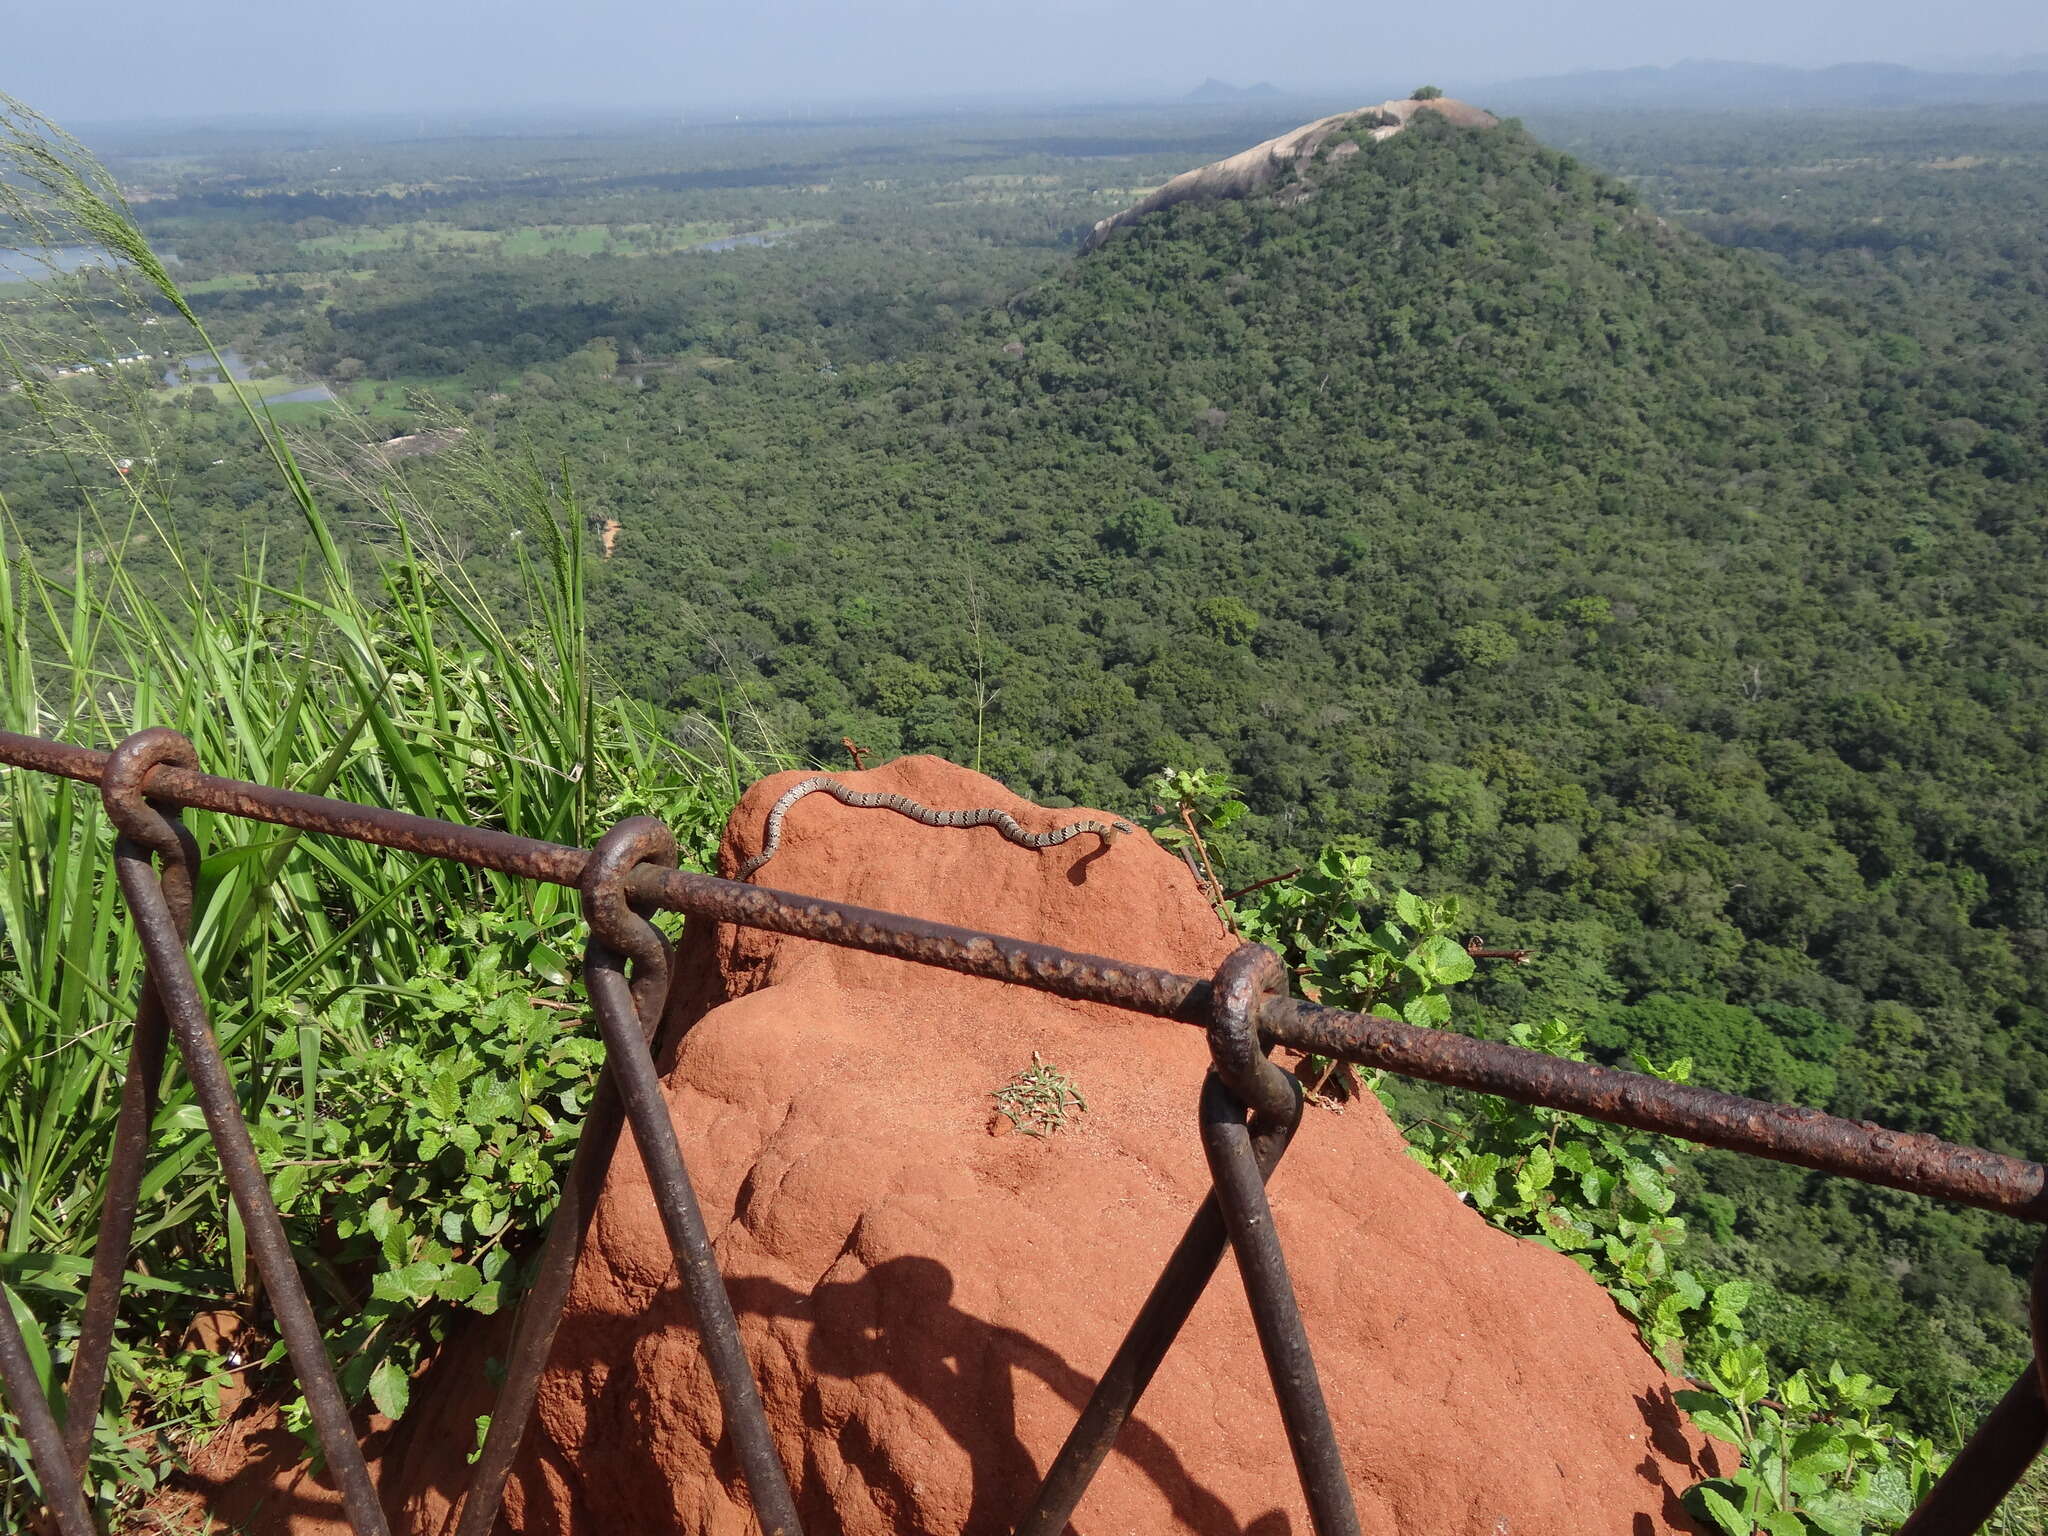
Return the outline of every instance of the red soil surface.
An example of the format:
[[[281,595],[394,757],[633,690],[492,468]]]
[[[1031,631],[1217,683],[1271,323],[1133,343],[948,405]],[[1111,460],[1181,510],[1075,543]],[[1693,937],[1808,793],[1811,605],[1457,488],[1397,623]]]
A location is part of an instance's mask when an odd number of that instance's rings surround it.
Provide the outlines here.
[[[667,1095],[804,1516],[814,1534],[988,1536],[1009,1530],[1207,1185],[1194,1111],[1207,1051],[1198,1030],[774,935],[696,924],[685,940],[670,1010]],[[1716,1454],[1672,1405],[1675,1386],[1603,1293],[1564,1256],[1497,1232],[1406,1155],[1395,1129],[1373,1103],[1311,1115],[1272,1183],[1272,1200],[1366,1530],[1416,1536],[1640,1536],[1693,1529],[1675,1497]],[[638,1155],[623,1146],[605,1190],[501,1531],[749,1533],[754,1527]],[[814,796],[798,804],[761,883],[1194,972],[1210,971],[1234,944],[1176,859],[1140,835],[1029,852],[986,830],[937,829]],[[1080,1533],[1305,1533],[1310,1530],[1236,1271],[1227,1260],[1074,1520]],[[501,1327],[459,1337],[415,1388],[415,1409],[381,1457],[386,1502],[404,1532],[443,1531],[492,1392],[482,1362],[503,1346]],[[201,1473],[241,1509],[269,1500],[252,1531],[341,1532],[309,1478],[288,1487],[255,1417],[201,1458]],[[1092,813],[1040,808],[953,764],[915,757],[842,779],[942,808],[1000,806],[1037,831]],[[1055,1136],[991,1134],[992,1095],[1036,1053],[1079,1085],[1088,1107]],[[757,784],[734,815],[723,856],[729,871],[759,847],[765,811],[792,775]]]

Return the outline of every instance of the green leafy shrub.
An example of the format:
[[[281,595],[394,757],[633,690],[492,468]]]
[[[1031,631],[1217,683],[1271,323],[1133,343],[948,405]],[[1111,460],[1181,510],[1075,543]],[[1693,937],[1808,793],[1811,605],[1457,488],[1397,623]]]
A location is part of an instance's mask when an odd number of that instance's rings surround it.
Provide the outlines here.
[[[1736,1328],[1750,1288],[1739,1280],[1711,1284],[1676,1262],[1686,1231],[1670,1180],[1675,1171],[1660,1139],[1604,1122],[1484,1096],[1467,1115],[1419,1120],[1407,1132],[1414,1154],[1496,1225],[1564,1252],[1592,1274],[1637,1323],[1652,1350],[1673,1371],[1685,1370],[1688,1343]],[[1511,1043],[1572,1060],[1585,1060],[1581,1035],[1563,1024],[1512,1026]],[[1683,1081],[1691,1065],[1682,1061],[1655,1075]]]
[[[1412,1154],[1497,1227],[1563,1252],[1603,1286],[1664,1366],[1698,1384],[1677,1397],[1699,1427],[1736,1447],[1741,1466],[1686,1491],[1687,1507],[1731,1536],[1836,1536],[1896,1529],[1947,1463],[1935,1445],[1878,1417],[1893,1391],[1834,1363],[1774,1377],[1764,1352],[1744,1331],[1750,1284],[1687,1266],[1682,1256],[1687,1234],[1668,1140],[1589,1118],[1490,1096],[1407,1116],[1384,1073],[1370,1083],[1401,1122]],[[1398,1012],[1411,1023],[1438,1027],[1452,1021],[1447,991],[1474,976],[1475,958],[1452,938],[1459,912],[1454,898],[1431,901],[1374,883],[1370,855],[1356,847],[1326,849],[1307,870],[1254,888],[1228,908],[1241,933],[1281,951],[1305,996],[1346,1008]],[[1201,847],[1206,825],[1228,828],[1242,812],[1221,775],[1169,775],[1155,783],[1185,796],[1174,806],[1187,843]],[[1585,1036],[1568,1024],[1517,1022],[1506,1033],[1518,1047],[1585,1061]],[[1682,1057],[1660,1067],[1638,1055],[1636,1069],[1674,1081],[1688,1080],[1694,1063]],[[1319,1081],[1329,1076],[1329,1064],[1308,1060]],[[1673,1019],[1698,1023],[1682,1006]]]
[[[1730,1476],[1710,1480],[1688,1492],[1686,1503],[1731,1536],[1848,1536],[1896,1528],[1929,1492],[1941,1462],[1930,1442],[1907,1437],[1877,1416],[1894,1394],[1865,1375],[1845,1373],[1837,1362],[1825,1374],[1803,1370],[1774,1383],[1759,1345],[1743,1343],[1702,1358],[1694,1368],[1704,1390],[1679,1392],[1676,1399],[1700,1428],[1743,1449],[1744,1465]]]
[[[1455,897],[1428,901],[1403,888],[1384,893],[1372,878],[1372,856],[1356,843],[1327,847],[1301,874],[1250,893],[1234,910],[1244,936],[1277,949],[1315,1000],[1353,1010],[1396,1013],[1412,1024],[1435,1026],[1448,1022],[1450,1013],[1444,990],[1472,977],[1476,962],[1457,938],[1460,905]]]

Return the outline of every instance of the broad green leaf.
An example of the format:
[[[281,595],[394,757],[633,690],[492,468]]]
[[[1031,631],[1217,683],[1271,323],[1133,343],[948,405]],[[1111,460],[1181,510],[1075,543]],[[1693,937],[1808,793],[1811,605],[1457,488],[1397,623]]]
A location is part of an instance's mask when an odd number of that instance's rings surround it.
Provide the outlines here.
[[[1401,1013],[1406,1022],[1417,1027],[1434,1028],[1449,1022],[1451,1015],[1450,1004],[1439,993],[1425,992],[1412,997],[1402,1006]]]
[[[468,1100],[468,1112],[470,1120],[487,1123],[510,1120],[517,1115],[519,1108],[518,1094],[501,1078],[494,1074],[481,1077],[471,1085]]]
[[[1632,1162],[1625,1168],[1625,1179],[1632,1194],[1651,1210],[1660,1214],[1670,1211],[1676,1197],[1654,1168],[1639,1162]]]
[[[280,1210],[289,1210],[295,1198],[305,1186],[310,1170],[302,1164],[293,1163],[282,1168],[270,1180],[273,1198]]]
[[[1731,1445],[1741,1446],[1746,1441],[1739,1420],[1732,1410],[1722,1405],[1722,1400],[1710,1394],[1680,1392],[1674,1395],[1694,1423],[1708,1434]],[[1687,1398],[1701,1399],[1697,1406],[1686,1403]]]
[[[387,1358],[374,1369],[369,1380],[369,1393],[378,1411],[386,1417],[394,1420],[402,1418],[409,1404],[410,1382],[406,1372],[394,1361]]]
[[[453,1071],[443,1071],[437,1075],[429,1085],[426,1096],[426,1105],[430,1113],[442,1121],[452,1121],[460,1111],[461,1099],[459,1083]]]
[[[370,1206],[364,1217],[364,1225],[380,1243],[387,1242],[399,1223],[398,1215],[387,1199],[380,1198]]]
[[[1431,980],[1438,986],[1451,986],[1464,982],[1474,974],[1476,963],[1463,946],[1448,937],[1440,935],[1426,942],[1417,952],[1417,956]]]
[[[1516,1191],[1524,1202],[1532,1201],[1537,1194],[1549,1188],[1555,1172],[1555,1162],[1548,1149],[1540,1145],[1532,1149],[1514,1176]]]
[[[1755,1528],[1752,1522],[1732,1505],[1718,1492],[1710,1488],[1703,1487],[1697,1490],[1699,1499],[1706,1512],[1728,1536],[1752,1536]]]

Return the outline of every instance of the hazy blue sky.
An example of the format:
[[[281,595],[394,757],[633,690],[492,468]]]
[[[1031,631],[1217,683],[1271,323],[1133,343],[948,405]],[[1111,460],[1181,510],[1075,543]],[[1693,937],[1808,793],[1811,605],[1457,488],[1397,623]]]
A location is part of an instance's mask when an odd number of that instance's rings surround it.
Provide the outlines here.
[[[1329,0],[736,0],[717,5],[659,0],[372,0],[314,5],[302,0],[16,0],[0,29],[0,88],[66,120],[351,109],[421,111],[595,104],[682,111],[755,101],[779,105],[889,97],[1067,92],[1126,97],[1183,92],[1206,75],[1365,96],[1427,77],[1450,88],[1514,76],[1705,57],[1809,65],[1872,59],[1921,64],[2048,52],[2048,3],[2037,0],[1724,0],[1696,6],[1650,0],[1464,0],[1464,4],[1334,4]]]

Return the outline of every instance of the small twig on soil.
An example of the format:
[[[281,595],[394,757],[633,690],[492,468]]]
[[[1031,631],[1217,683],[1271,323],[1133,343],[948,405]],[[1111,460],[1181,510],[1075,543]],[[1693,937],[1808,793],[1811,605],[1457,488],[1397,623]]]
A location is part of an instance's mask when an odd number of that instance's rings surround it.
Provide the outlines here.
[[[1352,1064],[1341,1059],[1332,1059],[1305,1092],[1305,1096],[1319,1104],[1327,1104],[1334,1108],[1357,1095],[1359,1090],[1357,1080],[1352,1069]],[[1341,1077],[1342,1091],[1335,1096],[1335,1103],[1329,1103],[1324,1092],[1326,1086],[1341,1067]]]
[[[842,737],[842,745],[850,754],[856,771],[865,771],[865,758],[872,750],[858,745],[849,737]]]

